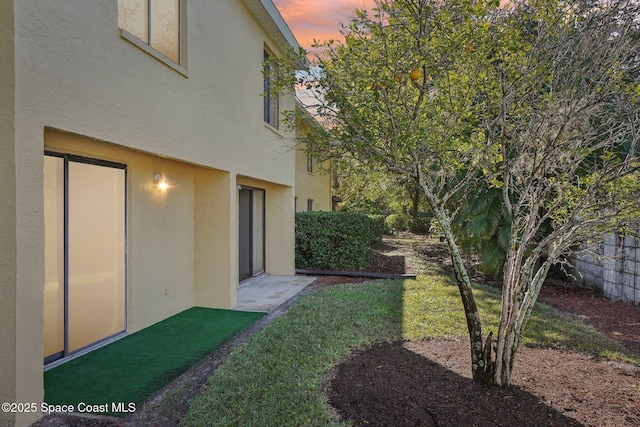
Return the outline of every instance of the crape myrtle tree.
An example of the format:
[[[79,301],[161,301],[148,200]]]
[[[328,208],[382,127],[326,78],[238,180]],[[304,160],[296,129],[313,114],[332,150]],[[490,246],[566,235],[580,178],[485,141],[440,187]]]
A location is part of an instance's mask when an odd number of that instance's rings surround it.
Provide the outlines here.
[[[501,202],[510,231],[504,259],[500,325],[498,331],[493,380],[497,384],[509,384],[515,354],[522,337],[522,332],[550,267],[563,259],[578,244],[637,215],[638,179],[637,135],[638,115],[638,5],[634,2],[544,2],[517,5],[515,10],[504,18],[499,29],[507,33],[504,26],[516,30],[499,44],[502,50],[488,57],[494,67],[491,90],[486,94],[494,100],[484,103],[488,110],[480,116],[490,150],[489,169],[483,173],[484,183],[501,190]]]
[[[307,103],[323,125],[312,137],[315,149],[354,157],[373,168],[416,180],[446,239],[468,326],[473,379],[484,384],[509,385],[514,359],[528,318],[550,267],[559,262],[581,242],[617,226],[620,218],[632,218],[637,215],[638,185],[637,133],[639,121],[638,34],[639,6],[634,1],[549,0],[512,1],[502,7],[498,1],[379,0],[373,14],[359,12],[343,30],[344,42],[329,42],[308,75],[297,79],[298,93],[304,92]],[[481,319],[458,240],[452,229],[480,191],[490,191],[502,217],[500,235],[503,248],[501,315],[498,333],[483,334]]]

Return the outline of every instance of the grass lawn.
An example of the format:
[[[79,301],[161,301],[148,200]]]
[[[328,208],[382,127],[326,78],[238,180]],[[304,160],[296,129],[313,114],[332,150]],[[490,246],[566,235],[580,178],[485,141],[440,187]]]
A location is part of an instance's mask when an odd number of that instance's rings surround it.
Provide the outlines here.
[[[288,425],[339,425],[337,417],[324,402],[323,389],[334,365],[345,359],[354,348],[368,346],[375,342],[443,337],[468,337],[457,288],[451,278],[430,272],[414,281],[389,280],[353,285],[329,286],[302,298],[283,316],[258,333],[245,345],[237,349],[209,380],[206,390],[191,402],[191,408],[182,423],[186,426],[213,425],[273,426]],[[570,349],[611,358],[639,362],[638,358],[621,352],[619,348],[594,330],[564,316],[547,306],[538,303],[526,332],[525,345]],[[497,330],[499,311],[499,291],[489,287],[477,286],[477,297],[481,310],[485,331]]]

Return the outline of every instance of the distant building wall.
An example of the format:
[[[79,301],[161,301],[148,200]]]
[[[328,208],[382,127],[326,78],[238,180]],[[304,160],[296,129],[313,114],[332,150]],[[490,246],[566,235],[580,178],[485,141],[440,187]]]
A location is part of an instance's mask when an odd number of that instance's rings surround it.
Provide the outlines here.
[[[309,159],[306,148],[302,143],[296,149],[296,171],[295,194],[296,199],[295,208],[296,212],[306,211],[310,210],[315,211],[332,211],[331,184],[330,161],[319,162],[313,158]]]

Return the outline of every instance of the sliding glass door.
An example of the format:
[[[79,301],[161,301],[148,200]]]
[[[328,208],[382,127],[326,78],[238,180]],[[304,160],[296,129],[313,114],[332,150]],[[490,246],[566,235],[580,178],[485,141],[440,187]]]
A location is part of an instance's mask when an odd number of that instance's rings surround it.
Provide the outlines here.
[[[261,189],[242,187],[239,192],[239,279],[244,280],[265,271],[265,191]]]
[[[125,188],[126,172],[125,165],[74,156],[49,153],[45,158],[44,176],[45,218],[45,293],[44,316],[44,351],[45,363],[58,359],[124,331],[126,306],[125,297],[126,282],[125,229]]]

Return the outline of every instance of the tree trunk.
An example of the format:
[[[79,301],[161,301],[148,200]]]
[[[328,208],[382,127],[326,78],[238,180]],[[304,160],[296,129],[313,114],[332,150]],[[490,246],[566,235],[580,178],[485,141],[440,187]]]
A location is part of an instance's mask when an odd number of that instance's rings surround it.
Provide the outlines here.
[[[494,370],[494,365],[492,357],[492,346],[493,338],[491,333],[487,338],[486,342],[483,342],[482,326],[479,312],[468,273],[464,264],[462,255],[458,247],[452,230],[450,221],[445,210],[438,206],[434,195],[426,185],[422,184],[422,189],[431,208],[443,231],[449,250],[455,274],[465,313],[470,341],[472,368],[472,374],[474,381],[483,384],[493,384]]]
[[[509,386],[511,383],[511,373],[517,347],[516,340],[519,340],[519,333],[516,329],[515,320],[515,316],[509,319],[501,318],[498,339],[496,343],[496,354],[494,378],[495,385],[502,386]]]
[[[501,300],[501,313],[496,348],[495,372],[494,379],[496,385],[502,386],[506,386],[510,385],[511,378],[510,377],[514,354],[515,325],[516,323],[519,305],[517,298],[517,294],[520,289],[520,269],[518,251],[509,251],[507,255],[503,276],[503,282]]]
[[[536,270],[534,266],[538,257],[530,255],[528,261],[522,264],[522,255],[518,250],[508,254],[504,272],[501,305],[501,316],[496,349],[495,371],[494,378],[495,384],[501,386],[507,386],[511,384],[511,373],[517,350],[521,341],[522,333],[552,262],[548,259]]]
[[[412,203],[412,205],[410,213],[414,221],[414,224],[417,224],[419,208],[419,204],[421,191],[420,186],[413,182],[412,182],[408,189]]]
[[[453,265],[457,283],[463,304],[466,318],[471,347],[472,374],[475,382],[488,385],[493,384],[494,363],[492,357],[492,333],[488,336],[486,342],[483,342],[482,326],[479,312],[468,274],[464,265],[462,256],[456,243],[448,220],[441,224],[448,245]]]
[[[411,215],[414,221],[414,223],[417,223],[418,218],[419,204],[419,194],[421,194],[417,191],[413,192],[412,192],[411,196],[412,202]]]

